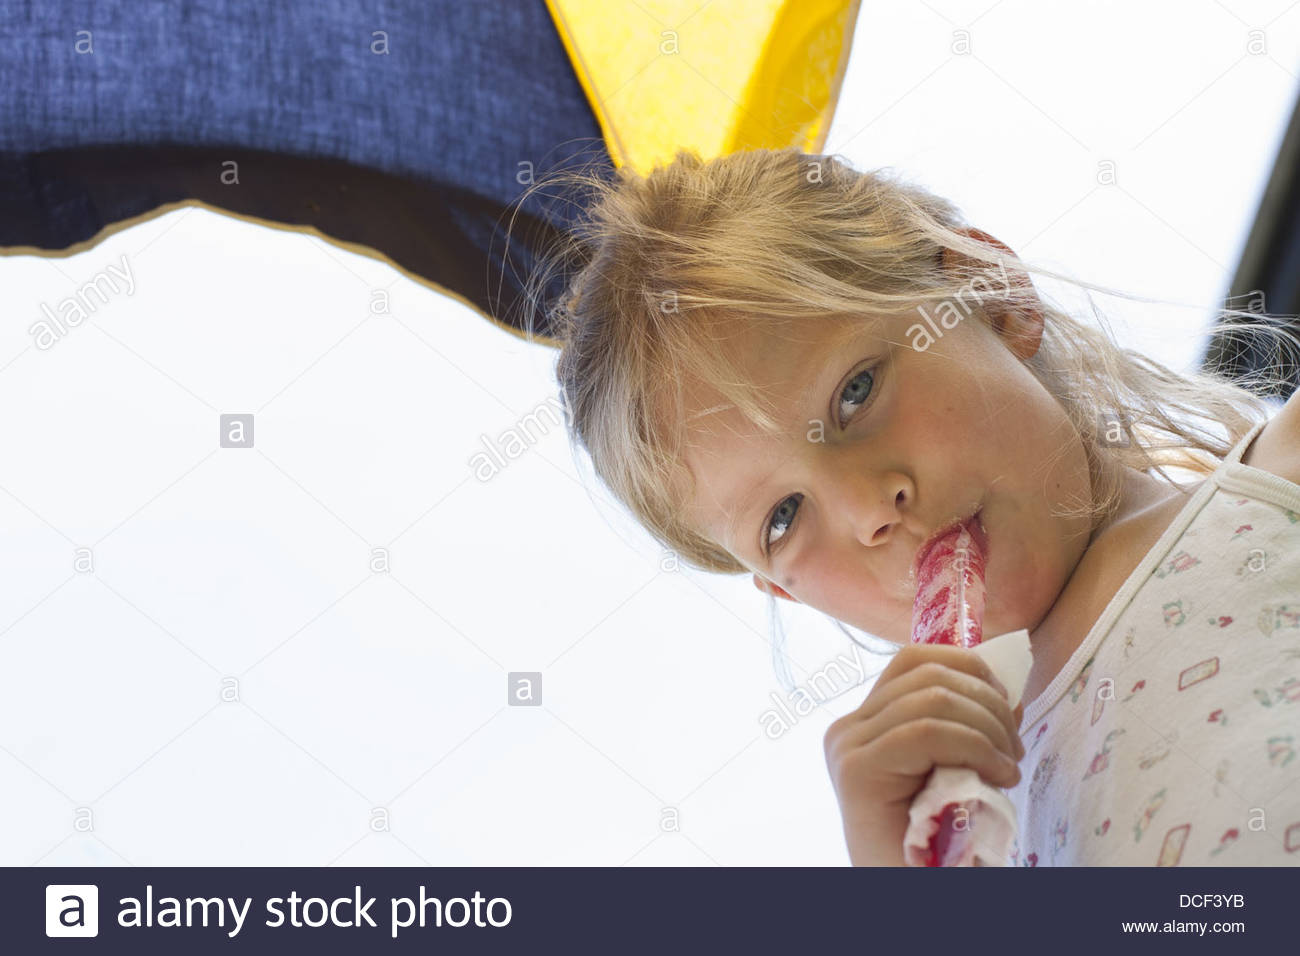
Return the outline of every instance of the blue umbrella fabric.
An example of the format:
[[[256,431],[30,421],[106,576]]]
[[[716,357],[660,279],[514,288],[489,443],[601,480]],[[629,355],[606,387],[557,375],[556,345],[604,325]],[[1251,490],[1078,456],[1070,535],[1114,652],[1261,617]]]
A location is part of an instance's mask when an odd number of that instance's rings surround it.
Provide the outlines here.
[[[578,168],[613,174],[599,125],[543,2],[480,3],[416,0],[364,6],[343,0],[168,2],[164,0],[0,0],[0,253],[69,253],[143,219],[193,201],[272,225],[310,228],[334,240],[369,247],[412,277],[464,301],[510,332],[534,331],[539,340],[551,343],[546,315],[530,314],[521,293],[537,256],[568,226],[575,211],[527,188],[550,172]]]

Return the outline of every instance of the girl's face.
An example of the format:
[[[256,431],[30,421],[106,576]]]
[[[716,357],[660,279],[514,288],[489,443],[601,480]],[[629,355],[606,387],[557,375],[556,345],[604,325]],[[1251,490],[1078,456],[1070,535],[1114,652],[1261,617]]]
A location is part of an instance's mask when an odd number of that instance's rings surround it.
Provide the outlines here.
[[[767,436],[732,407],[689,418],[686,464],[698,483],[686,517],[755,572],[755,584],[813,606],[850,625],[900,644],[908,644],[916,583],[911,570],[919,548],[936,532],[979,511],[988,542],[984,634],[1037,627],[1056,600],[1090,541],[1090,519],[1060,514],[1091,503],[1091,486],[1084,446],[1060,406],[1021,362],[1037,352],[1043,318],[1007,313],[996,332],[975,312],[957,323],[927,344],[912,326],[924,321],[918,312],[865,322],[845,340],[842,323],[827,320],[789,323],[782,334],[763,335],[748,327],[733,341],[748,381],[762,385],[784,418],[780,435]],[[708,388],[689,391],[688,417],[725,401]]]

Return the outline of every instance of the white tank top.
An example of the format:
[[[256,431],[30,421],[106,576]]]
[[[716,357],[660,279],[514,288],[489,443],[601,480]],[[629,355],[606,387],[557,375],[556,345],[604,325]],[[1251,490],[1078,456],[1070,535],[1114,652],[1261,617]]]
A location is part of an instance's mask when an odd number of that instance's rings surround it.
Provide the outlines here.
[[[1244,450],[1266,423],[1258,423],[1203,483],[1126,581],[1052,683],[1024,709],[1022,782],[1007,792],[1018,813],[1019,835],[1007,862],[1024,866],[1191,866],[1300,865],[1300,485],[1239,461]]]

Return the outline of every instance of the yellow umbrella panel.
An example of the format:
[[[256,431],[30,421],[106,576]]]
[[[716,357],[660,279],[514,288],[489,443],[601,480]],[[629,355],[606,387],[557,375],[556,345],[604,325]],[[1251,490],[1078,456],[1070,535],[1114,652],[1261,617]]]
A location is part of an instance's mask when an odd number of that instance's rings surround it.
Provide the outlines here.
[[[691,148],[706,159],[750,148],[797,147],[806,152],[822,151],[847,65],[859,2],[848,0],[546,0],[556,27],[598,120],[613,163],[644,173],[671,159],[679,147]]]

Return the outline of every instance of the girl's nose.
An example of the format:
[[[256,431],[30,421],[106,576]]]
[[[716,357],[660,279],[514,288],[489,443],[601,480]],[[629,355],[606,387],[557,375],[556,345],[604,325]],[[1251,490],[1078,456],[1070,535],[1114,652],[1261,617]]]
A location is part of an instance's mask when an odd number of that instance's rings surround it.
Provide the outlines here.
[[[887,544],[896,533],[914,497],[914,489],[910,480],[906,475],[896,471],[867,472],[864,476],[860,471],[856,474],[840,474],[834,482],[837,511],[849,525],[851,531],[863,546],[876,547]]]
[[[882,485],[883,504],[867,512],[867,517],[862,527],[861,542],[868,546],[877,546],[887,543],[902,519],[902,513],[908,499],[908,494],[902,483],[906,480],[896,475],[894,479]],[[892,500],[888,493],[893,490]]]

